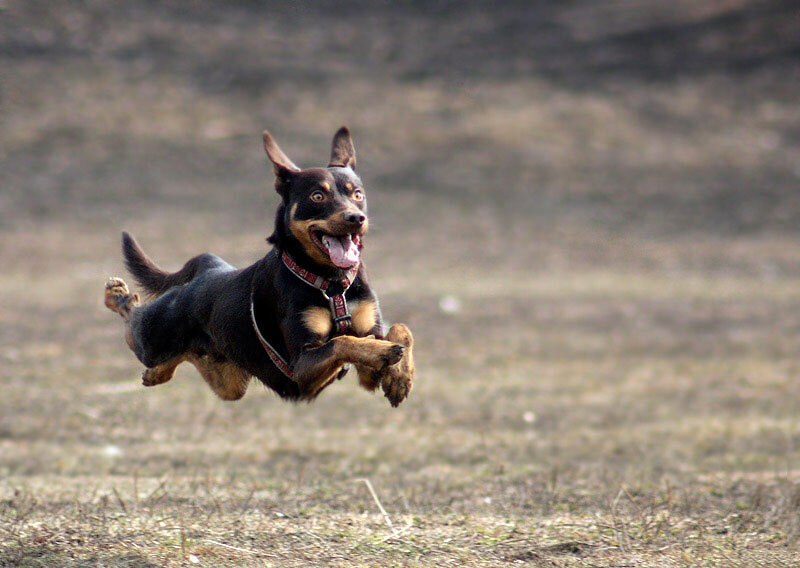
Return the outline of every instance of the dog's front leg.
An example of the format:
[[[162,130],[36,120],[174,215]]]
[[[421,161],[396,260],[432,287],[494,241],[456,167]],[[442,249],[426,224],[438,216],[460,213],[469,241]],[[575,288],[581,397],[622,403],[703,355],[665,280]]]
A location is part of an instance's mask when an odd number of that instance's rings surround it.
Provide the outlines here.
[[[412,388],[415,376],[415,368],[413,354],[413,336],[409,328],[404,324],[393,324],[384,338],[391,342],[404,345],[406,349],[401,360],[397,363],[378,370],[367,367],[357,367],[360,385],[368,390],[373,391],[380,385],[386,397],[393,407],[397,407],[402,401],[406,399]]]
[[[339,336],[319,346],[304,349],[296,359],[293,365],[294,380],[299,384],[303,392],[303,398],[311,399],[335,379],[336,373],[342,365],[349,363],[379,371],[400,361],[406,349],[403,344],[367,337]]]

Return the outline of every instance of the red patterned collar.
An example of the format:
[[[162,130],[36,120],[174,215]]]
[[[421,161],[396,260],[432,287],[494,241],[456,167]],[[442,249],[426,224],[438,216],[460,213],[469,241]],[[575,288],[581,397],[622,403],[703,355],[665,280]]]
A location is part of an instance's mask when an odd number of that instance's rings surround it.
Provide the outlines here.
[[[333,283],[340,283],[343,289],[342,294],[348,289],[355,279],[359,269],[360,263],[349,269],[341,280],[332,280],[326,279],[301,267],[284,251],[281,256],[284,265],[296,276],[308,284],[322,291],[324,294]]]

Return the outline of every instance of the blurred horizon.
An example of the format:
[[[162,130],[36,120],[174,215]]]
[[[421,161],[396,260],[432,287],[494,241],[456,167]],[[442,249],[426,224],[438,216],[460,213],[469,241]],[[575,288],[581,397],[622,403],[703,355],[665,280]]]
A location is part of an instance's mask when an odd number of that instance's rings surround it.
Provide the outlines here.
[[[170,210],[214,211],[236,222],[258,222],[253,212],[272,182],[258,138],[266,127],[298,164],[319,166],[327,155],[330,136],[343,123],[353,129],[362,173],[372,192],[411,194],[410,200],[450,201],[497,210],[499,216],[526,216],[537,226],[565,225],[648,236],[685,234],[751,235],[795,232],[800,214],[800,114],[798,110],[800,11],[795,2],[742,0],[663,3],[639,0],[632,2],[520,2],[489,10],[487,3],[284,3],[263,8],[257,3],[83,3],[9,2],[0,17],[0,57],[4,62],[2,154],[0,230],[44,220],[136,219],[129,209],[148,205]],[[267,194],[267,211],[275,198]]]

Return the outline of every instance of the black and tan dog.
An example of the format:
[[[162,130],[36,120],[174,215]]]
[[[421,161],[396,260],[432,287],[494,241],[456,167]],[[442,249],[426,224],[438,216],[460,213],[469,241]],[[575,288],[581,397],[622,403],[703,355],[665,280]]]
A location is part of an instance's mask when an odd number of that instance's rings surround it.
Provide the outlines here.
[[[276,174],[275,187],[282,200],[276,214],[275,231],[268,239],[275,247],[263,258],[245,269],[236,269],[215,255],[205,253],[188,261],[181,270],[169,274],[153,264],[129,235],[123,232],[123,250],[127,268],[152,299],[148,304],[140,304],[139,295],[130,293],[123,279],[111,278],[105,286],[105,305],[124,318],[127,343],[144,366],[143,384],[150,387],[170,380],[177,366],[186,360],[194,365],[216,394],[227,401],[242,398],[253,375],[284,398],[294,400],[311,400],[336,379],[344,376],[351,363],[357,368],[360,385],[371,391],[380,385],[393,407],[406,399],[414,380],[413,337],[405,324],[394,324],[385,335],[377,298],[369,286],[361,256],[363,237],[369,225],[363,184],[355,172],[355,150],[348,130],[343,126],[334,137],[330,162],[326,168],[299,169],[281,150],[266,131],[263,136],[265,149]]]

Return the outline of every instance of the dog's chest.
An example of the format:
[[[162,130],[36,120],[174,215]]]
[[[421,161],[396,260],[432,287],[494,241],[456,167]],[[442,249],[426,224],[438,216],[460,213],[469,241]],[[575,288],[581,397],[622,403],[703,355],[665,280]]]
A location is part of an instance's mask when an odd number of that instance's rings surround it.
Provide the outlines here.
[[[358,336],[368,335],[375,325],[377,320],[377,307],[375,301],[370,298],[346,302],[352,321],[352,333]],[[330,337],[334,324],[331,309],[325,307],[313,306],[303,311],[302,317],[305,325],[311,332],[323,338]]]

